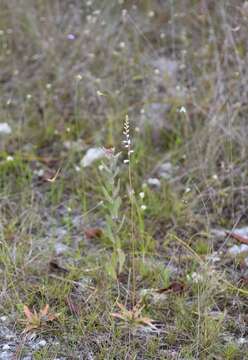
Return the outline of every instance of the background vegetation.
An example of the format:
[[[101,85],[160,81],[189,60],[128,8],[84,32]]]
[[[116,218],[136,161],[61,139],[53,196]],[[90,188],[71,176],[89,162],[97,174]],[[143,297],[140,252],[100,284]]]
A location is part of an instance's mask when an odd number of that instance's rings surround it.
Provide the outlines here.
[[[247,38],[248,2],[199,0],[82,1],[78,0],[0,0],[0,123],[7,123],[13,131],[0,132],[0,275],[1,279],[0,310],[1,358],[40,359],[245,359],[247,355],[247,298],[248,269],[247,250],[230,251],[237,242],[224,232],[247,226],[247,161],[248,157],[247,98]],[[136,297],[144,306],[141,316],[154,320],[154,327],[126,319],[119,319],[111,313],[120,313],[117,302],[132,310],[133,272],[135,266]],[[115,147],[116,158],[113,153],[84,167],[82,161],[88,149]],[[127,153],[124,144],[123,125],[128,113],[132,151],[131,164],[125,163]],[[130,197],[130,171],[134,195]],[[134,242],[134,249],[130,251],[130,237]]]

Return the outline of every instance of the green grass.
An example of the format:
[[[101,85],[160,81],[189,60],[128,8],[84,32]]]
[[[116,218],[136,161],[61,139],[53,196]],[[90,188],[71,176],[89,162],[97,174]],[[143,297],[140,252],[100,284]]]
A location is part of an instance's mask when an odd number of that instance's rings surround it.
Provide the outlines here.
[[[246,225],[247,191],[247,137],[245,88],[247,79],[245,43],[246,39],[247,9],[242,1],[196,2],[191,0],[162,2],[142,0],[136,7],[129,0],[123,3],[107,1],[80,2],[52,1],[3,1],[0,5],[0,55],[1,83],[0,122],[6,122],[12,127],[12,135],[0,134],[0,269],[1,291],[0,313],[7,316],[7,326],[17,334],[15,353],[19,360],[32,353],[33,359],[126,359],[245,359],[248,344],[239,340],[246,337],[247,285],[240,281],[245,275],[244,257],[231,258],[223,239],[214,238],[210,230],[220,227],[230,229],[235,225]],[[32,340],[21,332],[25,329],[23,306],[40,311],[47,303],[58,318],[36,330],[37,338],[46,340],[46,345],[38,349],[32,348]],[[117,301],[132,310],[134,296],[145,305],[141,315],[156,320],[159,331],[153,332],[146,327],[116,319],[111,314],[119,311]],[[102,160],[95,161],[90,167],[82,168],[79,162],[90,147],[114,147],[120,157],[104,159],[106,169],[101,171]],[[126,150],[123,145],[123,126],[127,113],[130,119],[131,155],[131,182],[136,195],[129,197],[130,181]],[[161,178],[159,165],[169,161],[173,170],[169,179]],[[91,228],[101,229],[102,235],[88,238],[84,230]],[[182,292],[165,290],[180,280],[185,286]],[[159,178],[160,188],[147,185],[148,178]],[[215,250],[221,259],[213,264],[208,258]],[[164,60],[168,61],[167,71],[159,69]],[[61,253],[55,253],[58,245],[66,246]],[[48,181],[60,170],[54,183]],[[76,35],[74,40],[67,38],[70,33]],[[166,289],[159,294],[156,289]]]

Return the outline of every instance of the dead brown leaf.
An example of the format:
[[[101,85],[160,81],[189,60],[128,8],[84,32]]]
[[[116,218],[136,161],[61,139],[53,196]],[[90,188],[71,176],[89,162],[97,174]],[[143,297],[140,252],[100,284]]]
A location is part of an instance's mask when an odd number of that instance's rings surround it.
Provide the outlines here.
[[[85,233],[86,238],[90,240],[90,239],[99,238],[101,237],[103,232],[102,233],[102,229],[95,227],[91,227],[93,228],[89,228],[85,229],[84,233]]]
[[[226,235],[231,237],[232,238],[233,238],[238,241],[244,244],[247,244],[248,246],[248,238],[233,232],[230,232],[226,231]]]
[[[159,289],[156,290],[157,293],[161,294],[167,292],[178,293],[182,293],[185,289],[186,285],[182,282],[174,281],[167,287]]]
[[[54,272],[59,273],[68,274],[69,272],[68,270],[62,267],[58,264],[56,260],[53,260],[49,262],[49,268],[50,272]]]

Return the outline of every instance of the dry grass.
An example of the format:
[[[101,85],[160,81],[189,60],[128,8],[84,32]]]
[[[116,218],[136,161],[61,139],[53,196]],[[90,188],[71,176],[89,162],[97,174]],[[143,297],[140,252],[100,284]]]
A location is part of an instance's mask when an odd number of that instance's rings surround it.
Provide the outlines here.
[[[0,134],[0,276],[2,283],[0,298],[0,310],[6,318],[0,318],[1,346],[11,343],[6,355],[24,359],[27,354],[36,359],[243,359],[247,352],[247,265],[243,254],[233,259],[228,252],[229,240],[212,235],[213,228],[230,229],[247,224],[247,90],[247,39],[248,3],[243,1],[157,1],[141,0],[137,6],[130,1],[64,1],[2,0],[0,4],[0,123],[6,122],[12,127],[12,135]],[[118,159],[120,187],[110,206],[101,206],[101,201],[106,201],[103,192],[106,181],[95,163],[88,168],[80,168],[80,161],[88,148],[96,146],[114,147],[123,154]],[[43,308],[48,303],[54,312],[60,314],[57,320],[36,331],[37,338],[19,337],[23,330],[20,320],[24,319],[23,306],[27,305],[30,310]],[[127,315],[132,313],[132,271],[134,267],[137,296],[142,302],[142,318],[157,320],[157,331],[128,322],[123,326],[110,315],[116,311],[116,303],[122,303]],[[123,153],[123,123],[125,115],[129,115],[133,149],[131,185],[138,196],[133,198],[131,219],[128,186],[130,178]],[[170,163],[172,173],[165,179],[160,178],[160,164]],[[158,178],[161,184],[160,189],[145,185],[149,178]],[[117,222],[112,217],[117,197],[121,199]],[[185,285],[182,292],[169,291],[178,280]],[[130,233],[136,241],[130,256]],[[9,330],[14,333],[11,341],[5,337]],[[114,229],[115,244],[110,235],[109,228]],[[87,230],[91,228],[98,229],[98,236]],[[42,338],[47,344],[37,345]],[[220,260],[212,261],[211,257],[218,256]]]

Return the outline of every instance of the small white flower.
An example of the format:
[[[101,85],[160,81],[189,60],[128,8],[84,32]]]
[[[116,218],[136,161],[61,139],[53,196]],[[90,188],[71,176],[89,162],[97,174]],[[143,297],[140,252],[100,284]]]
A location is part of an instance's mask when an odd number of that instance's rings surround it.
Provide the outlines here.
[[[31,94],[27,94],[26,96],[27,100],[29,100],[33,97],[32,96]]]
[[[126,47],[126,46],[125,42],[120,42],[119,45],[120,48],[123,49]]]
[[[75,35],[70,33],[70,34],[67,35],[67,39],[70,40],[75,40],[76,36]]]
[[[81,74],[77,74],[76,76],[76,80],[80,81],[81,79],[82,81],[82,75]]]
[[[151,11],[148,12],[148,16],[151,18],[155,16],[155,12],[151,10]]]
[[[72,212],[72,208],[71,207],[67,207],[67,210],[70,214]]]
[[[97,90],[97,95],[100,96],[104,96],[104,95],[101,91]]]
[[[13,157],[9,155],[8,157],[7,155],[6,161],[13,161],[15,159]]]
[[[99,9],[95,9],[97,10],[94,10],[93,14],[97,16],[101,14],[101,11]]]
[[[70,127],[67,127],[66,129],[66,133],[67,131],[68,133],[71,131]]]
[[[43,177],[44,173],[44,169],[38,169],[33,171],[34,175],[35,175],[39,177]]]
[[[203,276],[201,274],[194,272],[190,275],[192,276],[188,275],[187,274],[187,279],[192,281],[192,282],[197,284],[198,283],[203,281]]]
[[[49,82],[48,84],[47,82],[46,87],[48,90],[51,89],[52,86]]]
[[[183,105],[179,110],[180,113],[186,113],[186,109]]]
[[[218,180],[218,175],[216,174],[215,173],[212,177],[213,180]]]
[[[125,9],[123,9],[122,12],[122,16],[125,20],[125,18],[127,14],[127,10]]]
[[[103,171],[104,167],[102,164],[98,166],[98,169],[101,171]]]
[[[140,207],[142,211],[145,211],[147,208],[147,206],[143,204],[144,205],[140,205],[142,206]]]
[[[12,130],[8,123],[0,123],[0,135],[1,133],[4,134],[9,134],[13,131]]]
[[[191,188],[189,187],[188,186],[185,190],[185,193],[187,193],[191,192]]]
[[[129,163],[129,159],[124,159],[123,163],[125,164]]]
[[[76,172],[80,172],[80,167],[76,165],[75,166],[75,170]]]
[[[157,67],[154,71],[155,74],[158,75],[160,74],[159,68],[158,70]]]
[[[143,198],[144,200],[145,194],[144,192],[140,192],[139,195],[139,196],[142,200]]]

